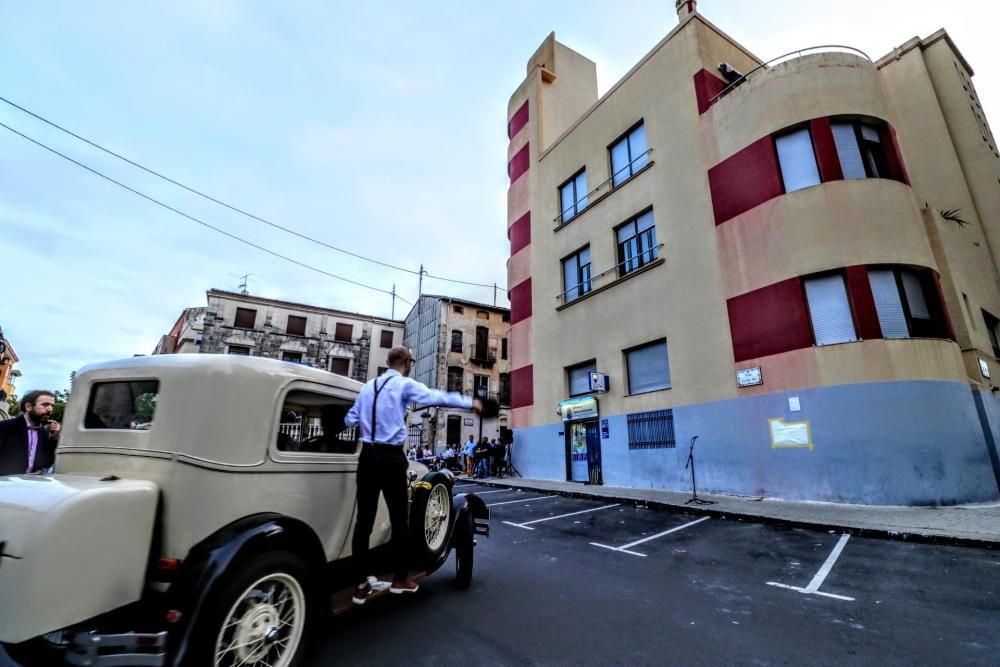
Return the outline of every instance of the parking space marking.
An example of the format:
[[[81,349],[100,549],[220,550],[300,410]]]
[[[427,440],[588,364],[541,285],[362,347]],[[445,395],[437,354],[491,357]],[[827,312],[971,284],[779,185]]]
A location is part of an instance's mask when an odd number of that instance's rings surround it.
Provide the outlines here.
[[[805,594],[812,594],[847,601],[853,601],[856,599],[851,597],[822,592],[818,590],[829,574],[833,566],[841,554],[850,536],[849,534],[843,534],[828,557],[808,585],[804,588],[789,585],[776,582],[765,582],[770,585],[792,590]]]
[[[614,504],[608,505],[555,516],[543,518],[521,523],[517,523],[509,521],[504,521],[502,522],[512,526],[529,530],[535,530],[528,524],[532,524],[557,519],[573,516],[585,513],[593,512],[620,506],[619,502]]]
[[[477,491],[475,495],[483,495],[497,493],[511,492],[513,489],[497,489],[499,490],[483,491]]]
[[[708,520],[710,517],[707,516],[648,537],[617,547],[591,542],[591,545],[636,556],[647,557],[647,554],[631,551],[630,548],[649,541],[681,530]]]
[[[496,503],[487,504],[486,506],[490,507],[515,503],[522,503],[553,498],[558,497],[557,495],[549,495],[551,496],[546,496],[523,499],[507,501]]]

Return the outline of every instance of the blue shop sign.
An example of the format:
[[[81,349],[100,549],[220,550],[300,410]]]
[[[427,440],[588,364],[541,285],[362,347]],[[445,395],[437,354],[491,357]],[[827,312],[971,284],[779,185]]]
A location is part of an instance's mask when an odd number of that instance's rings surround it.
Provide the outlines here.
[[[596,418],[599,416],[598,403],[595,397],[589,396],[561,401],[559,405],[563,422],[577,421]]]

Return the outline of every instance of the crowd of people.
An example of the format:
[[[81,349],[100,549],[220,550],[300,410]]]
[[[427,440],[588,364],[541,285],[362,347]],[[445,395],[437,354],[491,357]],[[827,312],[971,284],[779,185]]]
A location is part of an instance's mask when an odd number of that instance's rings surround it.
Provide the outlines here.
[[[435,454],[430,446],[418,446],[409,450],[409,457],[436,470],[446,468],[475,478],[504,477],[510,473],[510,447],[495,438],[491,439],[484,437],[477,442],[471,434],[460,449],[455,443],[450,444],[439,454]]]

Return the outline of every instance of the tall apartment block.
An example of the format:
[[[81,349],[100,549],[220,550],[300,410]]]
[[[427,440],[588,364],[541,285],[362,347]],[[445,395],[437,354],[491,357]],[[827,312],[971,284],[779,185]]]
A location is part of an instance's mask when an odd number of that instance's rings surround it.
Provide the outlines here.
[[[946,504],[1000,498],[1000,343],[1000,156],[973,86],[973,70],[945,31],[910,40],[877,60],[850,49],[810,49],[765,63],[699,14],[693,0],[678,1],[679,24],[600,99],[594,63],[549,36],[528,61],[527,76],[509,100],[508,210],[513,462],[524,476],[630,487],[690,489],[687,459],[693,442],[700,491],[872,504]]]

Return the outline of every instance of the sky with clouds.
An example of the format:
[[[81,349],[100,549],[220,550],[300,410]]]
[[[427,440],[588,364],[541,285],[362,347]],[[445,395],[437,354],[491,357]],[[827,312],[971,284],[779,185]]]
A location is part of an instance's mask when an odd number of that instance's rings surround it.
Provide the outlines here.
[[[434,275],[503,286],[506,260],[506,109],[508,98],[524,77],[525,62],[549,32],[597,63],[602,94],[677,23],[672,0],[451,2],[297,2],[213,0],[54,2],[0,1],[0,95],[104,146],[257,215],[339,247],[415,270],[422,264]],[[67,388],[69,372],[91,362],[150,352],[185,307],[204,305],[207,288],[235,289],[246,272],[254,294],[389,317],[391,297],[318,274],[255,250],[130,194],[0,128],[0,225],[4,246],[0,326],[20,355],[18,393],[37,387]],[[700,0],[699,11],[759,57],[770,58],[804,46],[833,43],[852,45],[877,58],[908,39],[946,27],[977,73],[974,78],[984,109],[995,125],[1000,111],[1000,77],[993,70],[997,2],[892,0],[867,2]],[[203,221],[320,269],[416,299],[417,276],[366,263],[279,232],[157,180],[0,103],[0,121]],[[425,279],[424,291],[492,302],[493,290]],[[404,317],[408,306],[397,301],[396,318]]]

